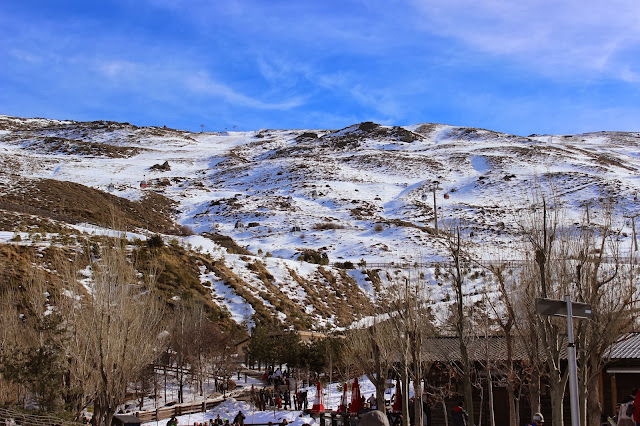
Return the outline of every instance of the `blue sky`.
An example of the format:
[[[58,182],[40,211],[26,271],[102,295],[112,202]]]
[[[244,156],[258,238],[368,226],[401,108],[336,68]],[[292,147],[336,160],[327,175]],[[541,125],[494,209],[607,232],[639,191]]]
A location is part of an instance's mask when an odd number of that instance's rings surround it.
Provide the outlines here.
[[[0,3],[0,114],[79,120],[110,120],[199,131],[202,123],[206,130],[280,128],[340,128],[363,121],[399,125],[432,122],[485,128],[517,134],[570,133],[604,130],[640,131],[640,2],[636,0],[442,0],[112,0],[96,1],[6,0]]]

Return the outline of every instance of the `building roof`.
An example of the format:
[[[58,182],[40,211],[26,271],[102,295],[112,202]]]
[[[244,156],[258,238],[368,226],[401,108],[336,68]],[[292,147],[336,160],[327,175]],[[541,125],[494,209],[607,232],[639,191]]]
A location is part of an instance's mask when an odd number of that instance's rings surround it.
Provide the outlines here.
[[[473,337],[467,341],[467,349],[469,354],[469,358],[473,360],[483,360],[490,359],[494,361],[507,361],[507,354],[506,339],[502,336],[491,336],[487,337]],[[459,341],[457,337],[437,337],[424,340],[424,346],[427,357],[435,361],[456,361],[461,359]],[[526,348],[520,341],[519,337],[513,336],[512,360],[522,360],[528,358]]]
[[[466,342],[470,360],[478,360],[507,361],[506,339],[502,336],[490,336],[488,337],[472,337]],[[446,362],[461,360],[459,341],[457,337],[437,337],[424,340],[425,355],[432,360]],[[620,360],[640,360],[640,332],[623,334],[611,347],[611,361]],[[527,347],[518,336],[513,336],[512,360],[524,360],[528,358]],[[566,339],[560,351],[561,359],[567,359],[566,344]]]
[[[632,359],[640,359],[640,332],[635,333],[629,333],[620,337],[617,342],[612,345],[611,352],[611,360]]]

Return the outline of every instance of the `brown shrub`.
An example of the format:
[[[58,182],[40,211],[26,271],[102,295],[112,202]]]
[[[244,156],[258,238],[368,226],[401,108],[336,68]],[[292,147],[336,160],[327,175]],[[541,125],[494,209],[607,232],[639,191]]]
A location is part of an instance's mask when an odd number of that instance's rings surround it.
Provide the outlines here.
[[[313,225],[313,229],[316,230],[321,230],[340,229],[345,229],[344,225],[336,223],[328,222],[324,222],[322,223],[317,223]]]

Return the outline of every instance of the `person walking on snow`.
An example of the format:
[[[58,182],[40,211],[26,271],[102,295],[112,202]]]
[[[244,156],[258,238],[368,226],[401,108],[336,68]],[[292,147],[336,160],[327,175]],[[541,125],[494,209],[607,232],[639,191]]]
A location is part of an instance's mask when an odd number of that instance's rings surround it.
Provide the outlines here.
[[[233,423],[238,425],[240,426],[244,426],[244,420],[246,416],[241,412],[243,411],[239,411],[237,415],[235,417],[233,421]]]
[[[462,401],[460,401],[457,406],[455,406],[451,412],[452,426],[467,426],[468,417],[468,413],[464,410]]]
[[[369,408],[374,409],[376,409],[376,399],[374,394],[371,394],[367,401],[368,401],[369,405]]]

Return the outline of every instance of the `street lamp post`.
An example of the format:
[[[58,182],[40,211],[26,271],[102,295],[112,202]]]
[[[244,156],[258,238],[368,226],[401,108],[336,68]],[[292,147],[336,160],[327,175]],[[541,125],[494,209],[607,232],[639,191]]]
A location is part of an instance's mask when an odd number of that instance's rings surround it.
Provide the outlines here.
[[[591,305],[582,303],[571,302],[570,295],[566,295],[566,301],[541,298],[536,298],[536,310],[539,315],[548,316],[567,316],[568,336],[567,348],[569,359],[569,379],[570,391],[571,423],[572,426],[580,426],[578,392],[577,370],[576,351],[573,330],[573,318],[586,319],[592,318],[592,310]]]

